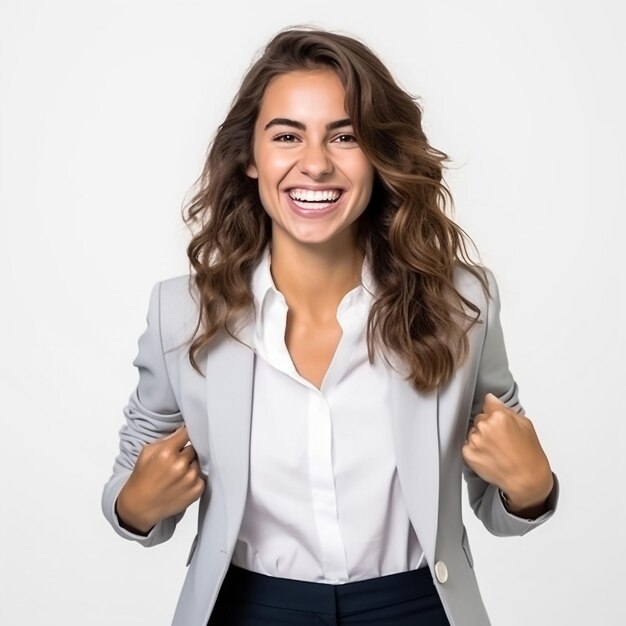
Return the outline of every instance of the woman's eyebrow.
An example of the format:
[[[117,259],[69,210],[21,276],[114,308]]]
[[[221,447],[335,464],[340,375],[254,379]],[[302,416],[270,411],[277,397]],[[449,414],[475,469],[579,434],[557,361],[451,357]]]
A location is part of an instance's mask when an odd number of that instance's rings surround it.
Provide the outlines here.
[[[274,126],[279,125],[289,126],[306,132],[306,126],[301,122],[285,118],[273,118],[264,128],[265,131]],[[326,130],[329,131],[339,128],[352,125],[349,117],[331,122],[326,125]]]

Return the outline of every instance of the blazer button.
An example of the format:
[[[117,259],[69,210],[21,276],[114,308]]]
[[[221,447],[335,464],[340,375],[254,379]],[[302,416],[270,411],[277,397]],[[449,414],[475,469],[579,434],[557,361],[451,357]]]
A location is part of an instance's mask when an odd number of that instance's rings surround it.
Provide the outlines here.
[[[448,578],[448,572],[446,564],[442,561],[437,561],[435,564],[435,572],[437,580],[441,583],[445,583]]]

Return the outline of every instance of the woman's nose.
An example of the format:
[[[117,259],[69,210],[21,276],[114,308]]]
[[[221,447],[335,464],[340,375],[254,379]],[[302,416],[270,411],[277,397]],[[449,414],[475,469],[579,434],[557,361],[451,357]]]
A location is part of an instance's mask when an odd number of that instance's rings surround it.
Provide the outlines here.
[[[332,172],[334,166],[331,159],[324,146],[313,144],[307,144],[303,149],[300,159],[299,166],[301,172],[315,179],[319,178],[324,175]]]

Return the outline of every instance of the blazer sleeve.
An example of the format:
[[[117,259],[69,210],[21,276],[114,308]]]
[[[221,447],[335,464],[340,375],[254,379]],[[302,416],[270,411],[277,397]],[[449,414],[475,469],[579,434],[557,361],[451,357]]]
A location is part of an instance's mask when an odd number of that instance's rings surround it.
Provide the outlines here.
[[[125,422],[119,430],[119,452],[114,462],[112,474],[104,486],[101,500],[102,510],[105,517],[119,535],[127,539],[136,541],[146,548],[166,541],[173,535],[176,525],[184,515],[184,511],[161,520],[145,536],[128,531],[120,525],[115,509],[115,505],[118,495],[132,471],[139,453],[143,446],[175,431],[184,421],[173,393],[166,368],[162,345],[160,323],[160,300],[161,282],[156,282],[151,291],[147,316],[147,327],[138,340],[138,353],[133,362],[139,373],[139,381],[123,411]]]
[[[518,396],[518,387],[509,369],[500,319],[500,299],[498,285],[492,272],[485,268],[488,277],[490,294],[487,305],[485,337],[481,355],[471,413],[470,428],[476,415],[481,412],[484,396],[490,392],[497,396],[501,401],[521,415],[525,414]],[[548,498],[546,512],[534,520],[519,517],[506,510],[499,488],[485,481],[463,462],[463,475],[467,485],[470,506],[489,532],[498,536],[521,536],[547,521],[554,513],[557,507],[560,487],[556,474],[552,472],[554,483],[553,489]]]

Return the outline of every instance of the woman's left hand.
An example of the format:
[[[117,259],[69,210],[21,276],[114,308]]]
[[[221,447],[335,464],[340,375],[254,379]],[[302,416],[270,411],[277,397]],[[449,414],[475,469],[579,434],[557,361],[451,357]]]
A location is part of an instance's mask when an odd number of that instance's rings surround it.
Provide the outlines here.
[[[473,426],[468,430],[466,441],[462,449],[463,461],[484,480],[499,487],[506,495],[510,507],[516,510],[528,509],[543,505],[553,487],[553,478],[550,466],[531,421],[508,407],[492,394],[486,394],[483,404],[483,413],[476,415]]]

